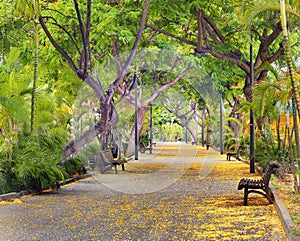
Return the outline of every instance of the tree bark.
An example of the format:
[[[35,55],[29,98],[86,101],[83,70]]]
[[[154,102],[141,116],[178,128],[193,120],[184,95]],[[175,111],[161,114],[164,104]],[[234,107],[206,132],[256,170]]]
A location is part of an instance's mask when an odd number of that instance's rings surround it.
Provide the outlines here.
[[[135,131],[134,124],[132,128],[128,145],[126,152],[126,156],[128,157],[134,155],[135,151]],[[140,136],[144,122],[146,110],[146,107],[144,106],[138,108],[138,121],[137,119],[138,127],[138,136]],[[149,143],[145,143],[146,145]]]

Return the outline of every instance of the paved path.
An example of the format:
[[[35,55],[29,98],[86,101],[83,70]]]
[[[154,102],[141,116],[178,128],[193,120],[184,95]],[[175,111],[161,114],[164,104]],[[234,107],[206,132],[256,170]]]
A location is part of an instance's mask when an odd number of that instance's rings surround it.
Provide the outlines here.
[[[21,198],[18,202],[6,205],[0,205],[0,240],[43,240],[47,241],[64,240],[231,240],[286,240],[279,218],[273,205],[268,205],[265,199],[257,196],[250,198],[248,207],[243,206],[243,193],[237,190],[237,184],[240,178],[248,175],[248,165],[238,161],[226,162],[225,157],[197,146],[174,143],[162,144],[158,143],[152,155],[148,154],[141,155],[138,161],[133,161],[127,164],[125,172],[119,171],[118,175],[114,174],[114,170],[63,187],[57,194],[49,193]]]

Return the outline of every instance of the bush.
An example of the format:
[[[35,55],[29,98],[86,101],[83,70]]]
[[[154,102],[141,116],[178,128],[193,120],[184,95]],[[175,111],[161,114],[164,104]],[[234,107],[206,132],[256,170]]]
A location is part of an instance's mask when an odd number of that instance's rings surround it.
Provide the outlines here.
[[[40,191],[51,186],[57,182],[64,179],[67,175],[63,167],[59,163],[61,159],[61,152],[64,141],[64,139],[60,137],[62,135],[54,135],[44,132],[42,133],[29,135],[25,133],[19,133],[18,140],[13,147],[13,154],[11,158],[6,158],[6,174],[10,191],[15,191],[35,189]]]
[[[49,135],[45,134],[38,134],[40,135],[30,136],[24,139],[15,147],[14,156],[15,167],[14,168],[14,174],[17,180],[19,190],[26,189],[35,189],[40,191],[46,188],[53,186],[57,182],[66,178],[67,174],[63,167],[59,165],[60,159],[61,151],[57,149],[59,143],[54,143],[55,138]]]
[[[80,158],[76,157],[74,158],[70,158],[62,162],[64,163],[62,164],[68,175],[71,176],[78,174],[84,174],[86,173],[86,169],[83,164]]]
[[[7,183],[7,179],[6,175],[4,167],[3,169],[2,166],[3,163],[0,163],[0,194],[6,193],[9,189]]]
[[[289,157],[289,151],[287,148],[283,149],[274,139],[271,129],[265,128],[263,131],[259,132],[261,138],[255,140],[255,158],[263,169],[265,169],[267,165],[270,161],[276,161],[280,163],[285,165],[289,165],[290,162]]]

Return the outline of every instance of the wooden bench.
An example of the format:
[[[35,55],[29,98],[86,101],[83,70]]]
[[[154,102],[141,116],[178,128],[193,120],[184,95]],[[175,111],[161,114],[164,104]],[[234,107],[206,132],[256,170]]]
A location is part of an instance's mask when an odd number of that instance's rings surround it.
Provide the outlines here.
[[[111,150],[107,149],[105,150],[103,150],[102,153],[106,160],[107,161],[111,163],[115,168],[115,172],[117,175],[117,166],[120,165],[122,166],[122,171],[125,171],[125,167],[124,164],[128,162],[131,158],[123,159],[125,158],[114,158],[112,153]]]
[[[157,143],[152,143],[152,148],[149,143],[149,146],[146,146],[144,142],[141,142],[139,149],[139,151],[142,153],[146,153],[144,152],[148,150],[148,152],[149,150],[152,155],[152,152],[153,146],[157,145],[155,144]]]
[[[272,174],[279,166],[279,164],[273,161],[268,164],[264,173],[261,180],[256,180],[252,179],[244,178],[241,179],[238,185],[238,190],[240,190],[244,189],[244,205],[247,206],[247,202],[249,193],[256,193],[262,195],[267,198],[270,203],[274,203],[274,197],[269,187],[269,182]]]
[[[236,146],[236,147],[234,152],[226,152],[225,154],[227,155],[226,160],[229,161],[230,161],[231,156],[232,157],[236,157],[234,158],[239,159],[239,153],[241,146],[240,145]]]

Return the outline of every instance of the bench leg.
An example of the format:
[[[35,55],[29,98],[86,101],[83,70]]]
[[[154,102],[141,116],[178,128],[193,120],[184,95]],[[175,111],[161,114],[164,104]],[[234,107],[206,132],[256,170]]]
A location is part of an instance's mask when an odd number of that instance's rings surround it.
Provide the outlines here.
[[[247,206],[248,193],[248,189],[249,188],[245,187],[244,194],[244,206]]]
[[[122,171],[125,171],[125,167],[124,164],[120,164],[122,165]]]
[[[268,189],[266,191],[266,195],[265,196],[271,205],[274,201],[274,196],[271,191],[272,190]]]
[[[115,166],[115,174],[117,174],[117,165],[113,165]]]

